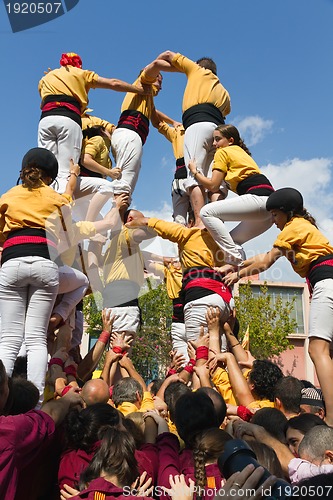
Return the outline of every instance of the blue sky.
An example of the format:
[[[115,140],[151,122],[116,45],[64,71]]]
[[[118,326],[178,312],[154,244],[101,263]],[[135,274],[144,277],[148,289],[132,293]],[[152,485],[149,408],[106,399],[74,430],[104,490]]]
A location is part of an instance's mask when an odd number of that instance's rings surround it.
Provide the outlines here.
[[[2,160],[0,193],[4,192],[16,183],[21,160],[25,152],[36,145],[40,100],[36,85],[46,69],[58,67],[61,52],[75,51],[82,57],[84,68],[90,69],[105,77],[115,77],[133,83],[139,70],[166,49],[182,53],[194,60],[204,56],[212,57],[216,61],[220,80],[230,93],[232,110],[226,121],[238,126],[256,161],[276,187],[293,186],[303,193],[307,207],[317,219],[322,230],[333,241],[332,153],[333,75],[332,65],[333,43],[333,0],[279,0],[243,0],[203,4],[207,9],[200,8],[191,0],[160,2],[146,0],[142,2],[113,2],[109,0],[80,0],[77,6],[63,16],[39,27],[12,34],[4,5],[0,7],[1,116],[2,122],[0,139]],[[153,128],[144,147],[142,170],[133,198],[134,206],[147,214],[170,219],[171,213],[170,187],[174,168],[174,160],[170,143]],[[162,91],[156,99],[156,107],[176,119],[181,120],[181,101],[186,78],[182,74],[165,74]],[[90,104],[96,115],[117,123],[123,94],[98,89],[89,92]],[[245,245],[248,255],[269,250],[278,231],[273,227],[266,234]],[[273,277],[293,280],[297,276],[289,272],[288,265]]]

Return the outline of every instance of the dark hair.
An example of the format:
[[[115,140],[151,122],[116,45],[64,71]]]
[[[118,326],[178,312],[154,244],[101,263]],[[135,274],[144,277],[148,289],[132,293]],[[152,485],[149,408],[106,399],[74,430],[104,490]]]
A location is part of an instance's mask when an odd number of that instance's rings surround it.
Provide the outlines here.
[[[121,430],[108,427],[104,429],[104,434],[99,448],[88,466],[80,477],[79,489],[84,490],[92,480],[100,477],[102,472],[107,474],[116,476],[118,481],[121,486],[130,486],[139,475],[138,463],[135,457],[135,442],[133,436],[125,430]]]
[[[285,425],[285,435],[289,428],[296,429],[304,435],[310,430],[314,427],[321,425],[327,425],[319,416],[314,414],[308,413],[304,413],[299,415],[288,420]]]
[[[97,136],[103,136],[103,132],[105,129],[106,128],[101,125],[94,125],[90,127],[88,127],[82,131],[83,138],[91,138]]]
[[[207,429],[198,435],[193,448],[194,472],[197,487],[204,488],[206,487],[206,474],[205,465],[208,460],[217,459],[224,450],[224,446],[226,441],[232,440],[232,437],[225,430],[213,427],[215,428]]]
[[[175,408],[175,422],[178,433],[188,447],[193,448],[197,435],[206,429],[213,427],[219,428],[219,424],[216,412],[212,400],[205,393],[190,392],[178,398]]]
[[[258,359],[253,362],[252,368],[249,374],[249,381],[255,386],[253,391],[259,399],[267,399],[273,402],[274,400],[274,388],[278,380],[284,376],[280,368],[274,363],[268,360],[258,360]]]
[[[182,382],[176,381],[169,384],[166,388],[164,394],[164,400],[167,406],[171,422],[175,422],[175,411],[176,403],[180,397],[191,392],[188,386]]]
[[[222,136],[228,139],[234,138],[234,142],[233,144],[238,146],[242,148],[247,154],[251,156],[251,154],[248,148],[244,142],[241,138],[238,129],[234,126],[230,124],[222,124],[217,126],[215,130],[221,132]]]
[[[251,419],[251,423],[258,425],[266,429],[267,432],[272,436],[273,436],[281,442],[286,444],[285,431],[285,427],[288,421],[285,415],[279,410],[275,408],[264,407],[255,412]]]
[[[216,64],[213,60],[213,59],[206,57],[202,57],[196,61],[197,64],[202,67],[211,71],[212,71],[213,74],[217,75],[217,68]]]
[[[96,403],[80,411],[81,410],[74,409],[69,412],[64,423],[65,439],[67,448],[76,449],[81,449],[87,452],[90,452],[95,443],[101,438],[100,431],[106,426],[118,428],[121,422],[120,413],[114,408],[108,404],[104,403]]]
[[[155,379],[151,381],[150,389],[150,393],[154,396],[156,396],[160,388],[164,381],[164,379]]]
[[[295,487],[295,492],[292,496],[292,498],[300,498],[303,500],[313,500],[314,497],[311,491],[318,492],[317,499],[319,495],[323,496],[327,499],[332,500],[333,498],[332,483],[333,485],[333,472],[329,472],[327,473],[323,473],[317,474],[306,479],[304,479],[297,483],[297,490]]]
[[[8,410],[8,415],[17,415],[25,413],[35,408],[38,403],[39,399],[39,390],[32,382],[25,379],[21,377],[16,377],[11,379],[10,390],[11,404]]]
[[[203,393],[209,396],[212,401],[218,418],[219,424],[220,426],[223,423],[226,416],[227,408],[226,404],[224,399],[220,393],[214,389],[210,387],[201,387],[195,392],[199,393]]]
[[[301,393],[303,386],[301,381],[295,377],[291,376],[285,376],[278,380],[274,388],[274,397],[279,399],[282,404],[284,409],[288,412],[299,413],[300,411]]]
[[[23,378],[27,378],[27,356],[18,356],[15,361],[12,376],[12,378],[19,377]]]

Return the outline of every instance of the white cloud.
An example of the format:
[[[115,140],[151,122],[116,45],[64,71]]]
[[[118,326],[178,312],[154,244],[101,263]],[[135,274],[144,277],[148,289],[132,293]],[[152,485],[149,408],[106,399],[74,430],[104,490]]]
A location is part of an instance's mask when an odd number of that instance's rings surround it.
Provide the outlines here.
[[[333,211],[332,184],[331,186],[333,160],[330,158],[315,158],[308,160],[302,160],[295,158],[286,161],[279,165],[269,164],[261,169],[268,177],[276,189],[283,187],[293,187],[297,189],[302,193],[304,200],[304,204],[308,211],[316,218],[321,229],[328,238],[333,242]]]
[[[271,120],[266,120],[259,116],[249,116],[244,118],[236,118],[235,122],[245,142],[248,146],[252,146],[262,141],[265,135],[271,132],[274,122]]]

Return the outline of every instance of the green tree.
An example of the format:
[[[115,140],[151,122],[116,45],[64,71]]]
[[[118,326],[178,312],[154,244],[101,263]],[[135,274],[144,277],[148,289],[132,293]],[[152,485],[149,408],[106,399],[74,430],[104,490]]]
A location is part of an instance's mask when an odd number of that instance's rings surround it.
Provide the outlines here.
[[[159,376],[164,377],[169,360],[169,353],[172,347],[171,339],[172,302],[168,297],[164,283],[157,285],[148,278],[146,281],[146,288],[143,293],[139,298],[139,302],[142,318],[142,325],[133,348],[132,358],[133,362],[137,369],[147,381]]]
[[[239,284],[239,295],[235,297],[235,302],[237,315],[240,325],[239,339],[242,340],[247,329],[249,329],[250,343],[250,349],[253,356],[259,359],[264,359],[278,355],[287,349],[293,349],[293,345],[289,344],[288,335],[294,333],[297,325],[296,321],[290,316],[294,306],[295,299],[285,302],[280,295],[274,301],[266,284],[260,287],[260,291],[259,295],[254,295],[250,281],[245,284]]]
[[[131,357],[136,368],[146,381],[148,381],[158,376],[164,377],[169,360],[169,353],[172,347],[171,338],[172,301],[168,297],[164,283],[158,285],[153,281],[148,278],[139,298],[139,302],[142,318],[142,323],[141,328],[137,335],[132,351]],[[84,300],[84,316],[87,327],[86,331],[94,338],[97,338],[102,330],[102,322],[101,318],[102,300],[101,296],[98,292],[97,294],[87,296]],[[97,368],[102,369],[104,362],[104,354]]]

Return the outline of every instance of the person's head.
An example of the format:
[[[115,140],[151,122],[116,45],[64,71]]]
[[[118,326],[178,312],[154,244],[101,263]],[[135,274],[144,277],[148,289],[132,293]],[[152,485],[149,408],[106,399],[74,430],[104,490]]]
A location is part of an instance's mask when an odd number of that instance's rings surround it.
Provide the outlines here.
[[[90,406],[80,411],[81,410],[74,409],[69,412],[64,422],[65,437],[67,448],[77,449],[81,449],[87,452],[91,451],[96,442],[101,439],[101,431],[107,426],[116,428],[121,427],[121,416],[119,412],[109,404],[103,403],[98,403]]]
[[[126,430],[121,430],[109,427],[104,429],[104,434],[100,446],[94,456],[89,465],[80,476],[80,490],[85,489],[92,480],[102,476],[105,479],[113,483],[119,487],[130,486],[136,479],[139,475],[138,463],[135,457],[135,442],[133,436]]]
[[[259,399],[267,399],[273,402],[274,400],[274,389],[276,384],[283,376],[281,369],[274,363],[268,360],[260,360],[256,359],[253,363],[252,368],[249,374],[248,379],[249,388],[254,396]]]
[[[69,53],[64,53],[61,55],[60,64],[62,66],[73,66],[75,67],[82,68],[82,62],[81,58],[78,54],[71,52],[67,52]]]
[[[217,126],[213,133],[213,144],[215,148],[223,148],[235,145],[241,147],[247,154],[251,155],[251,154],[244,142],[241,138],[238,129],[234,126],[230,124],[222,124]]]
[[[39,399],[39,391],[37,387],[30,381],[24,378],[20,377],[16,377],[11,379],[10,388],[10,406],[7,410],[7,415],[17,415],[25,413],[33,409],[37,406]]]
[[[209,428],[219,428],[219,422],[212,400],[205,393],[190,392],[178,398],[175,408],[175,422],[178,433],[188,447],[193,448],[197,435],[201,432]]]
[[[326,425],[319,425],[309,430],[305,435],[299,446],[298,451],[300,458],[304,459],[317,465],[328,464],[333,464],[333,428]]]
[[[164,380],[165,379],[153,379],[149,384],[147,388],[150,393],[154,396],[156,396]]]
[[[107,403],[109,399],[109,387],[107,383],[102,379],[90,379],[83,385],[81,395],[84,402],[86,406],[98,403]]]
[[[194,444],[193,453],[195,472],[196,486],[203,488],[206,486],[206,476],[205,465],[209,463],[215,463],[220,455],[224,450],[225,443],[233,438],[225,431],[215,427],[206,430],[199,434],[196,439]]]
[[[167,406],[168,411],[171,422],[175,422],[175,412],[176,404],[179,398],[185,394],[192,392],[187,385],[180,381],[176,381],[169,384],[166,388],[164,394],[164,400]]]
[[[274,399],[275,407],[282,412],[287,416],[294,416],[300,413],[301,392],[303,387],[303,385],[301,381],[295,377],[291,376],[285,376],[278,380],[274,389]]]
[[[137,210],[133,209],[126,209],[124,213],[123,214],[123,223],[125,224],[134,220],[144,217],[144,214],[141,212]]]
[[[6,405],[9,394],[8,377],[6,372],[5,367],[1,359],[0,360],[0,415],[3,414],[3,411]]]
[[[111,134],[110,133],[104,126],[100,125],[92,125],[94,126],[88,127],[82,131],[83,138],[87,138],[89,139],[93,137],[99,136],[110,139],[111,138]]]
[[[158,94],[162,89],[162,87],[163,77],[161,73],[159,73],[156,78],[155,82],[152,84],[153,90],[153,92],[154,96],[158,95]]]
[[[304,207],[302,194],[298,190],[289,187],[285,188],[282,188],[275,191],[268,197],[266,204],[266,209],[271,212],[273,222],[281,231],[286,223],[295,217],[301,217],[306,219],[314,225],[316,225],[314,218],[310,215]]]
[[[217,75],[217,68],[216,64],[213,60],[213,59],[207,57],[203,57],[199,59],[196,62],[199,66],[209,70],[212,71],[213,74]]]
[[[325,403],[323,397],[322,391],[314,387],[312,388],[304,388],[301,390],[300,413],[310,413],[318,416],[323,420],[325,416]]]
[[[273,436],[280,441],[284,443],[286,442],[285,437],[285,427],[288,421],[286,417],[279,409],[266,407],[260,409],[256,411],[251,419],[251,423],[258,425],[265,428],[267,432]]]
[[[314,496],[314,492],[318,492],[319,496],[329,499],[327,500],[332,500],[333,496],[332,488],[333,480],[333,471],[329,472],[325,471],[325,472],[310,477],[302,480],[297,483],[297,487],[292,497],[294,499],[313,500]]]
[[[45,184],[50,185],[56,178],[58,174],[58,162],[54,154],[50,151],[44,148],[37,147],[29,150],[24,156],[22,160],[22,167],[20,173],[20,180],[22,181],[22,185],[30,190],[38,188]]]
[[[284,478],[284,474],[282,469],[281,464],[274,449],[264,443],[251,439],[246,441],[255,453],[257,460],[259,464],[267,469],[270,473],[278,478]]]
[[[133,435],[136,445],[138,449],[145,443],[144,430],[145,432],[145,423],[143,413],[139,411],[135,411],[127,415],[123,420],[123,424],[126,429]]]
[[[298,451],[300,442],[302,441],[306,433],[314,427],[319,426],[326,426],[326,424],[321,418],[316,415],[308,413],[305,413],[298,416],[292,418],[287,421],[285,428],[285,433],[287,444],[292,453],[296,456],[298,456]]]
[[[141,404],[143,397],[143,389],[139,382],[135,379],[131,377],[124,377],[115,383],[113,387],[112,394],[112,400],[116,408],[120,405],[125,402],[133,403],[139,408]]]
[[[208,387],[201,387],[195,392],[199,393],[203,393],[209,396],[212,401],[218,418],[219,424],[221,426],[225,420],[227,409],[225,401],[221,394],[212,388]]]

